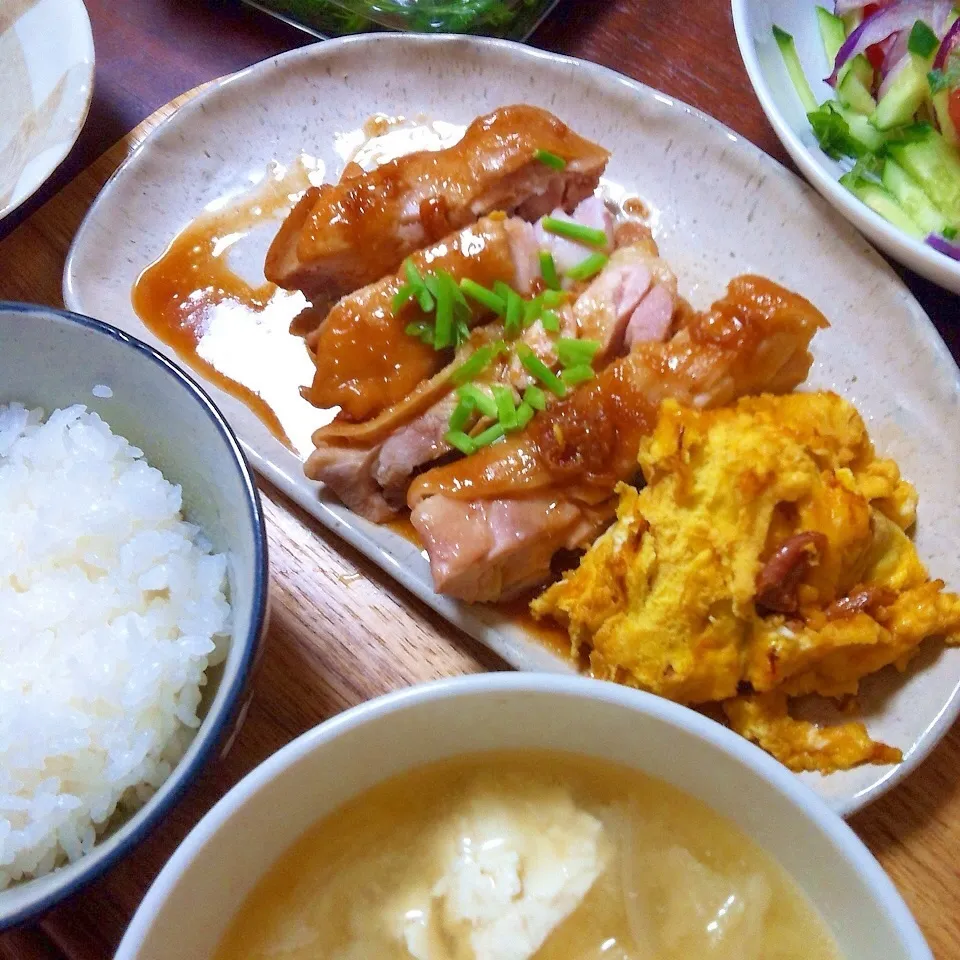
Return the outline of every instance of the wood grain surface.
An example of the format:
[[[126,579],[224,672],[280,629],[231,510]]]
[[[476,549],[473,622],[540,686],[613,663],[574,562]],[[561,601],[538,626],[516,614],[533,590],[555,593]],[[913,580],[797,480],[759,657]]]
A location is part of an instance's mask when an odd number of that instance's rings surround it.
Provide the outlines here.
[[[210,764],[170,816],[139,848],[98,881],[27,928],[0,935],[0,958],[94,960],[109,957],[153,877],[194,823],[237,780],[290,739],[345,708],[392,689],[443,676],[506,668],[497,658],[439,618],[267,484],[261,484],[269,534],[273,614],[251,711],[228,757]],[[97,87],[89,121],[73,153],[33,203],[0,226],[0,298],[61,305],[60,278],[68,244],[97,191],[131,149],[187,95],[167,102],[188,89],[307,40],[302,34],[232,3],[204,3],[197,0],[87,0],[97,49]],[[552,18],[535,34],[535,45],[600,62],[689,102],[714,115],[785,163],[785,155],[756,103],[737,51],[727,0],[587,0],[563,0]],[[907,782],[852,819],[852,825],[894,879],[940,960],[960,960],[960,731],[956,728]],[[930,314],[955,355],[960,357],[960,300],[907,273],[904,278]]]

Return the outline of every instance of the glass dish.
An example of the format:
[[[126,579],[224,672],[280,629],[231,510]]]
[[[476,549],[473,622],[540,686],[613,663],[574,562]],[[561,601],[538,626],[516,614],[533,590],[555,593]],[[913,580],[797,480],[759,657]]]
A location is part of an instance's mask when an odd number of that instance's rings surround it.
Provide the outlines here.
[[[525,40],[559,0],[243,0],[249,4],[318,36],[331,37],[381,30],[432,33],[470,33],[516,40]]]

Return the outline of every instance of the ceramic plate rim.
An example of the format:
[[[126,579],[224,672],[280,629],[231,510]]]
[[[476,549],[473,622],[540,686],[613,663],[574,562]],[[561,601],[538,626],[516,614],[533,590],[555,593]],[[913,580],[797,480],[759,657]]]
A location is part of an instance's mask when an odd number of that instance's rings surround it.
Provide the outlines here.
[[[386,43],[456,48],[462,46],[499,50],[513,58],[572,66],[607,83],[624,87],[642,99],[655,99],[661,106],[688,114],[710,129],[727,137],[782,179],[786,178],[810,197],[827,223],[845,234],[858,250],[901,291],[919,337],[933,356],[950,371],[954,391],[960,397],[960,369],[928,316],[895,271],[849,223],[845,223],[802,179],[741,135],[699,109],[606,67],[564,55],[543,51],[510,41],[457,35],[415,35],[386,33],[345,37],[288,50],[214,82],[156,126],[107,181],[74,236],[64,267],[63,296],[68,308],[83,312],[83,303],[73,286],[76,276],[75,261],[85,244],[85,235],[116,183],[150,146],[153,138],[170,124],[189,123],[194,113],[202,112],[206,99],[227,85],[249,79],[278,65],[323,58],[353,46],[361,51],[367,46]],[[364,520],[353,515],[347,523],[327,503],[287,480],[283,472],[241,438],[243,449],[258,471],[338,537],[362,553],[425,604],[519,670],[572,672],[571,667],[551,652],[544,658],[530,657],[468,610],[458,608],[447,598],[436,595],[429,584],[406,574],[396,555],[369,539],[363,529]],[[888,774],[863,790],[826,800],[843,817],[854,814],[908,776],[928,755],[960,714],[960,687],[956,687],[928,728],[925,742],[912,748],[907,758]]]
[[[807,179],[838,211],[876,244],[887,249],[891,256],[944,289],[960,294],[960,263],[938,252],[923,242],[908,236],[857,199],[839,184],[835,176],[824,168],[816,153],[803,143],[777,107],[759,60],[749,27],[748,0],[732,0],[732,15],[738,47],[753,90],[767,119],[784,147]]]
[[[85,60],[80,62],[87,64],[86,84],[86,94],[81,112],[68,140],[61,141],[61,149],[55,155],[51,154],[52,161],[45,173],[17,201],[12,199],[6,206],[0,207],[0,222],[25,204],[36,194],[68,156],[78,139],[87,119],[93,98],[95,74],[95,48],[89,15],[83,0],[62,0],[74,5],[77,12],[78,19],[83,25],[83,41],[87,51]]]

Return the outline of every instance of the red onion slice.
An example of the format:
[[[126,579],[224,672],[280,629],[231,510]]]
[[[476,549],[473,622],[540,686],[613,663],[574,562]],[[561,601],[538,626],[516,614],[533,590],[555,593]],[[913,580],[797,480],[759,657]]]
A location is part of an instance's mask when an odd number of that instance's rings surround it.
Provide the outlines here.
[[[882,42],[898,31],[911,29],[917,20],[924,20],[939,36],[945,20],[953,6],[953,0],[898,0],[898,2],[877,11],[861,23],[845,41],[837,55],[833,70],[826,82],[835,88],[841,68],[850,60],[874,44]]]
[[[925,241],[928,245],[935,249],[939,252],[955,260],[960,261],[960,244],[954,243],[950,241],[938,234],[929,234]]]
[[[884,58],[879,72],[881,80],[885,79],[896,66],[907,56],[910,31],[903,29],[890,37],[884,52]]]
[[[950,53],[954,47],[960,44],[960,18],[958,18],[951,27],[945,36],[939,48],[934,60],[933,65],[933,69],[943,69]]]

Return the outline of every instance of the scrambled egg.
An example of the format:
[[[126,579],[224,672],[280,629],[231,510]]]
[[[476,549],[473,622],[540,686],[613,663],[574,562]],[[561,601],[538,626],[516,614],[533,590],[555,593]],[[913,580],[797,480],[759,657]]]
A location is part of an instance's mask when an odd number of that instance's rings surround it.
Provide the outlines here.
[[[467,807],[437,825],[434,840],[443,872],[433,886],[410,891],[392,909],[400,920],[400,936],[413,960],[438,960],[451,956],[448,946],[453,942],[469,948],[458,950],[455,956],[487,960],[528,960],[538,951],[552,931],[578,907],[605,866],[608,851],[601,822],[575,804],[568,791],[558,787],[544,787],[517,803],[492,791],[470,798]]]
[[[960,598],[929,578],[906,531],[915,521],[917,496],[892,461],[877,458],[856,408],[832,392],[746,397],[732,407],[703,411],[664,402],[654,433],[640,446],[639,461],[647,485],[640,491],[621,483],[617,521],[588,551],[579,566],[532,603],[534,616],[554,618],[568,628],[575,653],[588,650],[594,672],[690,705],[720,700],[731,725],[793,769],[829,772],[866,762],[887,763],[900,759],[899,750],[871,741],[862,724],[852,722],[824,728],[791,719],[787,698],[811,693],[838,699],[856,695],[861,677],[892,664],[902,671],[924,637],[939,636],[960,644]]]

